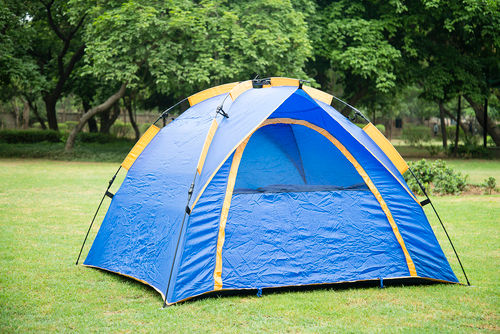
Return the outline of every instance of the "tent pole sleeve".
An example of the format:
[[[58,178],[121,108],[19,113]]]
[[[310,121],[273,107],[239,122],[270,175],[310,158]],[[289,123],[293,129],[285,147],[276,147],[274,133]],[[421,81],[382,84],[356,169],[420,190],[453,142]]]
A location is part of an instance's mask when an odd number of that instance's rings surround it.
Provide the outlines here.
[[[100,202],[91,222],[86,234],[83,242],[78,256],[75,265],[78,265],[83,249],[89,234],[94,222],[97,215],[101,207],[105,197],[106,197],[109,192],[109,190],[113,183],[117,175],[121,168],[121,164],[113,176],[110,180],[108,184],[108,186]]]
[[[163,306],[164,309],[167,305],[167,301],[169,289],[175,264],[179,246],[181,237],[185,222],[189,209],[189,205],[194,189],[195,182],[197,174],[195,170],[195,174],[191,185],[188,191],[188,198],[187,202],[186,207],[177,240],[176,246],[172,263],[166,290],[165,294],[165,298]]]
[[[430,203],[432,208],[442,227],[444,231],[458,261],[465,278],[468,286],[470,286],[471,285],[466,274],[466,272],[463,266],[458,254],[450,237],[437,211],[429,197],[424,187],[411,168],[410,166],[409,169],[423,193],[426,197],[428,202]]]

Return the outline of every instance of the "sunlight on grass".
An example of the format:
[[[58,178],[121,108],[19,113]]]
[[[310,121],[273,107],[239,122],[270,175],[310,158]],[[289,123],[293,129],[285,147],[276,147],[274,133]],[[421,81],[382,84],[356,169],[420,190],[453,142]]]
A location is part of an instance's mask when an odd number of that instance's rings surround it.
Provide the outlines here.
[[[115,163],[62,162],[38,160],[0,160],[0,246],[0,328],[1,332],[57,331],[102,332],[251,332],[394,332],[404,330],[423,332],[499,331],[500,262],[499,239],[500,196],[454,196],[433,198],[460,255],[474,287],[450,285],[349,289],[322,289],[298,292],[264,293],[262,298],[245,295],[217,298],[207,298],[161,309],[161,298],[153,289],[129,279],[100,271],[74,265],[86,229],[108,181],[119,165]],[[500,161],[451,162],[455,167],[468,173],[475,179],[477,175],[498,175]],[[463,281],[461,272],[439,224],[426,206],[426,211],[438,238],[457,276]],[[105,206],[97,220],[99,224],[106,210]],[[112,187],[114,193],[123,177]],[[97,225],[90,238],[92,242],[97,230]]]

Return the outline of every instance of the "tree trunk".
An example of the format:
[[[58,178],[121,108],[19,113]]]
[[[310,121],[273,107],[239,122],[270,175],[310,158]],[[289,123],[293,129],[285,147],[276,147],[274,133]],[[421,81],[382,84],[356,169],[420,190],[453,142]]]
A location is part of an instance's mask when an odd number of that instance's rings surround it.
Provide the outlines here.
[[[91,117],[88,121],[89,132],[94,133],[98,132],[97,122],[96,121],[95,117]],[[84,109],[84,113],[90,110],[91,108],[90,104],[86,99],[82,99],[82,105]]]
[[[443,103],[442,101],[439,102],[440,116],[440,120],[442,137],[443,147],[446,148],[447,148],[447,136],[445,120],[445,113]]]
[[[458,96],[457,114],[457,118],[456,123],[457,121],[456,128],[456,134],[454,150],[455,152],[455,155],[458,150],[459,138],[459,133],[461,117],[461,95]]]
[[[101,121],[100,132],[103,133],[109,134],[110,132],[111,127],[119,116],[120,112],[118,101],[111,107],[113,107],[111,111],[111,113],[109,109],[103,112],[103,114],[101,117]]]
[[[118,91],[114,94],[109,97],[106,101],[99,105],[89,110],[83,114],[78,123],[72,131],[68,137],[65,147],[65,151],[68,152],[73,149],[77,134],[81,131],[83,127],[88,121],[91,118],[100,112],[108,109],[125,94],[127,83],[123,83]]]
[[[132,96],[127,97],[123,97],[124,104],[128,112],[129,118],[135,134],[135,139],[137,142],[140,138],[140,132],[134,117],[133,113],[133,109]]]
[[[477,103],[472,100],[471,97],[466,95],[465,98],[474,111],[476,116],[476,118],[480,125],[484,128],[484,107],[481,103]],[[500,129],[492,119],[489,116],[487,119],[487,132],[492,138],[496,146],[500,146]]]
[[[461,119],[457,122],[457,119],[455,115],[453,114],[443,105],[443,110],[446,116],[447,117],[448,117],[458,123],[464,132],[466,134],[470,132],[466,125],[463,123]]]
[[[30,110],[29,105],[27,101],[23,101],[23,116],[22,114],[23,120],[23,129],[28,129],[29,125],[29,115]]]
[[[38,108],[36,102],[32,101],[30,98],[26,98],[27,101],[31,109],[34,113],[37,120],[40,124],[42,129],[45,130],[47,129],[45,122],[41,116],[38,111]]]
[[[53,130],[58,131],[58,124],[56,112],[56,102],[58,101],[50,96],[45,96],[44,99],[45,105],[46,107],[47,121],[49,129]]]

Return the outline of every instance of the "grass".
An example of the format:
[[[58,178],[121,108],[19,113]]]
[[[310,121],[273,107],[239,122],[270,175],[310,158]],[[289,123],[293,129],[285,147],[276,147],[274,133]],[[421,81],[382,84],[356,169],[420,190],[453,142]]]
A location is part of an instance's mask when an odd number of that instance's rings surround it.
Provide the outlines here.
[[[92,269],[73,265],[90,219],[109,179],[118,166],[114,163],[71,162],[38,160],[5,160],[0,160],[0,306],[0,332],[71,332],[170,332],[372,332],[500,332],[500,272],[499,225],[500,195],[435,197],[434,202],[444,220],[466,267],[473,287],[451,285],[350,289],[321,289],[301,292],[265,293],[261,299],[254,296],[237,296],[218,298],[208,298],[161,309],[161,297],[155,291],[135,281]],[[455,161],[454,166],[470,174],[489,175],[500,171],[500,162],[477,163],[473,161],[461,162]],[[457,275],[461,278],[461,273],[443,234],[433,215],[429,213],[433,227]]]

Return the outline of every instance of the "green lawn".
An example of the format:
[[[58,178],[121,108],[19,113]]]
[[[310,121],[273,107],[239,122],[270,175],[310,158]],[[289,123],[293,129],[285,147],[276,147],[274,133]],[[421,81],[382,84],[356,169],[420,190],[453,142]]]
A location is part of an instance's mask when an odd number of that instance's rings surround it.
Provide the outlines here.
[[[238,296],[219,298],[208,298],[161,309],[161,297],[152,289],[134,281],[100,271],[73,265],[90,219],[108,181],[117,167],[117,163],[92,163],[37,160],[0,160],[0,332],[78,331],[83,332],[155,332],[160,331],[183,332],[395,332],[403,331],[420,332],[500,332],[500,235],[499,231],[500,195],[435,197],[435,202],[461,255],[473,286],[445,285],[334,290],[322,289],[301,292],[267,293],[261,299],[254,296]],[[471,179],[479,182],[487,176],[494,175],[500,181],[500,161],[452,161],[453,165],[471,175]],[[461,273],[441,230],[433,216],[429,213],[433,227],[457,275],[461,278]]]

